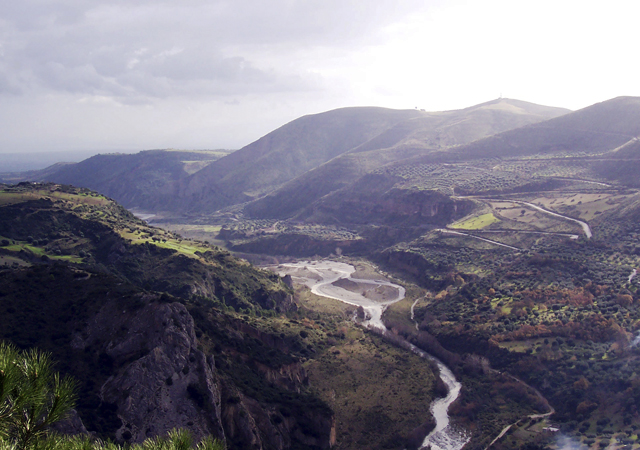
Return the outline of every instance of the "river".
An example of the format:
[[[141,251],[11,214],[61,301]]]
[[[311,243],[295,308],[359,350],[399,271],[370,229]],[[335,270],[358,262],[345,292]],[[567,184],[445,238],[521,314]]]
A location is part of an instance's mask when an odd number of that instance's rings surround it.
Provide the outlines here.
[[[356,270],[354,266],[340,262],[323,260],[310,262],[306,261],[282,264],[271,268],[282,276],[289,274],[295,282],[308,286],[314,294],[341,301],[356,306],[361,306],[367,314],[364,325],[383,331],[387,330],[382,320],[382,314],[388,306],[403,299],[406,291],[403,287],[385,280],[372,280],[352,277]],[[430,408],[436,422],[436,427],[425,439],[421,448],[429,447],[433,450],[461,450],[469,440],[468,436],[451,426],[448,411],[449,407],[459,395],[461,386],[449,368],[436,358],[410,344],[410,350],[422,357],[434,360],[439,368],[441,378],[448,389],[447,396],[433,401]],[[350,289],[342,287],[347,285]]]

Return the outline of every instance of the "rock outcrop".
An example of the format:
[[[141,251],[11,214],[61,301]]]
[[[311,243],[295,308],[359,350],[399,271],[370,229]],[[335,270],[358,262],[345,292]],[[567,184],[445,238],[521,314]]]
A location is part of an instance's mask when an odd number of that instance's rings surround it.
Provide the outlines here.
[[[77,335],[73,345],[77,348],[101,346],[113,366],[119,368],[101,388],[102,401],[118,405],[117,413],[123,424],[116,432],[116,438],[122,441],[139,442],[149,437],[163,434],[174,428],[189,428],[197,438],[207,435],[224,438],[224,433],[221,422],[220,382],[217,377],[212,356],[205,356],[197,347],[193,319],[182,304],[149,302],[137,310],[124,309],[115,301],[107,303],[89,323],[83,336]]]
[[[114,405],[120,423],[114,435],[119,442],[140,442],[150,437],[165,434],[173,428],[188,428],[197,439],[209,435],[226,440],[230,449],[283,450],[291,448],[294,443],[316,448],[330,448],[335,442],[335,426],[333,414],[320,408],[297,405],[293,411],[279,403],[260,401],[246,394],[216,368],[214,357],[203,353],[198,347],[193,317],[182,303],[161,302],[161,297],[154,294],[141,294],[137,302],[109,299],[87,323],[84,330],[75,334],[71,344],[75,351],[89,350],[102,352],[102,361],[112,368],[112,374],[100,388],[100,398],[105,404]],[[308,384],[307,374],[299,361],[276,368],[253,361],[255,368],[268,384],[294,395],[299,394]],[[236,328],[240,340],[244,336],[260,340],[269,347],[287,351],[288,343],[279,337],[269,335],[239,321]]]

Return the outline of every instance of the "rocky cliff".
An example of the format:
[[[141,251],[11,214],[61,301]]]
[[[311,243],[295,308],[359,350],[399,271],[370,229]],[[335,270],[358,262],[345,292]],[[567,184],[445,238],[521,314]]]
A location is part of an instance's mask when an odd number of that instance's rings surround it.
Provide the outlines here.
[[[398,177],[375,174],[368,174],[350,187],[327,196],[310,206],[300,217],[309,222],[317,223],[362,225],[367,224],[401,226],[444,225],[471,212],[475,206],[470,201],[453,198],[436,191],[416,188],[401,188],[397,186],[403,181]]]
[[[10,339],[22,347],[35,346],[51,352],[63,371],[72,375],[80,382],[80,397],[77,417],[62,430],[80,432],[85,430],[126,443],[140,442],[149,437],[162,435],[174,428],[187,428],[198,438],[208,435],[224,439],[230,449],[284,450],[292,448],[330,448],[335,441],[335,426],[333,412],[309,392],[308,377],[295,352],[300,346],[293,337],[284,338],[260,330],[238,317],[234,318],[203,304],[184,302],[168,295],[142,291],[111,276],[54,264],[0,271],[0,294],[3,298],[0,339]],[[251,350],[259,341],[261,348],[257,353]]]
[[[68,430],[85,431],[124,443],[139,442],[178,427],[190,429],[196,437],[210,435],[224,439],[230,449],[328,448],[332,443],[333,411],[311,392],[301,360],[311,352],[310,345],[282,314],[296,309],[291,290],[277,275],[254,267],[219,248],[187,240],[148,226],[108,199],[95,193],[66,186],[25,184],[0,191],[0,336],[22,348],[36,347],[53,354],[61,372],[78,379],[77,417],[65,425]]]
[[[193,320],[183,304],[149,302],[139,309],[134,311],[116,301],[110,301],[90,320],[84,331],[75,335],[71,345],[77,350],[100,347],[118,369],[100,388],[102,400],[117,405],[122,424],[115,433],[117,440],[139,442],[148,437],[163,434],[174,428],[190,428],[198,438],[207,435],[224,438],[221,416],[220,382],[216,374],[213,357],[207,357],[197,347]]]

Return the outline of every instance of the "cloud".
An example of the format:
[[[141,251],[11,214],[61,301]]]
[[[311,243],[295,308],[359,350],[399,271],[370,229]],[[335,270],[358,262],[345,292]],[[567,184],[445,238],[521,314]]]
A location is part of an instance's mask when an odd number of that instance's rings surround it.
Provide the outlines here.
[[[0,89],[15,93],[38,89],[111,97],[123,103],[166,98],[174,96],[233,96],[258,93],[300,92],[317,90],[322,84],[321,75],[296,65],[300,53],[315,48],[335,48],[339,50],[375,41],[381,28],[412,11],[420,2],[406,1],[401,8],[396,2],[383,0],[366,4],[355,0],[298,1],[294,0],[276,0],[265,2],[256,0],[180,1],[147,0],[90,2],[70,0],[54,2],[43,0],[27,0],[9,3],[2,7],[2,52],[0,68]]]
[[[634,26],[640,7],[623,0],[608,3],[541,0],[537,2],[442,0],[94,0],[25,0],[0,2],[0,151],[72,147],[139,148],[240,146],[301,115],[346,106],[371,105],[401,108],[419,107],[432,111],[461,108],[500,96],[575,109],[619,95],[638,95]]]

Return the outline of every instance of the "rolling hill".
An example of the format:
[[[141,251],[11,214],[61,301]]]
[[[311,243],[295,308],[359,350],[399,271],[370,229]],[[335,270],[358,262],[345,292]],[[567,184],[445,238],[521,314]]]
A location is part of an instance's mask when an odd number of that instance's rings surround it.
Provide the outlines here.
[[[218,161],[181,183],[177,195],[182,206],[192,212],[211,212],[223,207],[252,200],[276,188],[282,184],[366,142],[400,122],[420,116],[421,112],[413,110],[394,110],[382,108],[345,108],[319,114],[301,117],[283,126],[251,144]]]
[[[255,203],[246,210],[255,217],[278,217],[289,216],[302,207],[328,193],[340,188],[375,168],[391,162],[449,148],[500,132],[565,114],[568,110],[541,106],[515,100],[501,99],[458,111],[432,112],[365,107],[339,109],[296,119],[243,148],[223,157],[217,152],[148,151],[133,155],[99,155],[76,164],[59,166],[20,175],[4,176],[5,182],[32,181],[52,181],[95,189],[117,200],[127,207],[179,215],[184,214],[194,215],[209,214],[224,207],[253,201],[282,187],[274,196]]]
[[[365,257],[406,281],[411,296],[389,307],[382,318],[391,333],[439,355],[462,382],[461,398],[450,409],[451,416],[473,434],[470,448],[509,448],[544,448],[556,439],[547,432],[554,427],[579,445],[595,448],[624,445],[636,448],[640,427],[640,347],[639,221],[640,98],[620,97],[571,113],[505,99],[449,113],[351,109],[334,111],[296,120],[244,149],[155,188],[170,211],[193,214],[189,226],[208,228],[231,251],[268,254],[263,260],[284,261],[290,256]],[[353,448],[403,448],[418,423],[404,423],[397,437],[376,427],[348,426],[356,416],[398,424],[386,406],[408,407],[409,396],[370,409],[334,392],[339,384],[352,392],[369,383],[370,373],[383,367],[379,380],[393,383],[385,395],[406,395],[416,384],[399,394],[395,378],[417,362],[394,356],[392,366],[377,365],[393,353],[380,341],[351,327],[355,311],[345,306],[337,314],[300,286],[294,303],[284,283],[238,260],[219,248],[186,240],[168,231],[147,226],[99,194],[62,186],[25,184],[5,189],[0,220],[0,256],[7,266],[0,283],[5,317],[33,319],[33,327],[2,326],[7,338],[71,354],[81,347],[72,332],[80,330],[89,366],[75,366],[82,374],[98,365],[107,336],[71,321],[64,332],[35,336],[29,328],[60,326],[73,308],[98,323],[96,297],[116,316],[119,308],[179,315],[183,305],[194,322],[197,350],[215,356],[223,419],[214,433],[224,433],[235,449],[254,443],[251,436],[259,436],[264,449],[292,430],[298,440],[283,446],[331,446],[332,423],[336,423],[337,436]],[[215,412],[215,393],[204,395],[192,373],[207,372],[198,352],[188,369],[157,380],[161,389],[192,384],[186,400]],[[82,406],[94,427],[121,440],[127,433],[108,411],[96,411],[96,403]],[[122,369],[147,353],[114,354],[105,374],[127,382]],[[299,366],[311,371],[320,367],[341,381],[336,385],[320,374],[322,389],[305,386]],[[361,122],[348,122],[355,117],[374,117],[384,124],[377,134]],[[504,405],[502,395],[533,406],[534,414]],[[352,141],[343,143],[350,131],[330,118],[345,120],[357,130]],[[134,324],[120,321],[115,326],[120,340]],[[26,313],[15,317],[21,296],[30,298]],[[122,406],[109,384],[111,411]],[[32,314],[51,292],[45,315]],[[62,294],[64,284],[72,286],[71,304]],[[91,280],[85,293],[76,281]],[[96,385],[85,388],[95,401]],[[303,414],[307,404],[313,405],[313,415]],[[344,370],[346,360],[359,370]],[[284,384],[269,384],[273,375]],[[317,418],[319,430],[309,426]],[[526,389],[521,380],[538,390]]]
[[[565,114],[568,110],[547,107],[510,99],[500,99],[461,110],[435,113],[423,113],[419,116],[399,123],[387,130],[382,131],[374,138],[329,161],[317,168],[301,175],[269,195],[247,205],[245,211],[251,218],[277,218],[282,219],[290,217],[325,195],[351,184],[360,177],[377,168],[393,162],[445,150],[511,129],[534,123]]]
[[[228,150],[185,151],[181,150],[150,150],[132,154],[115,153],[111,154],[99,154],[77,163],[57,163],[45,169],[20,173],[8,173],[0,174],[0,182],[17,183],[23,181],[44,182],[48,181],[79,186],[98,191],[118,201],[130,208],[140,208],[151,210],[159,209],[167,202],[163,194],[172,184],[200,170],[216,160],[230,153]]]
[[[379,195],[378,208],[373,208],[371,213],[359,216],[355,222],[339,211],[353,211],[353,203],[371,191],[365,182],[352,183],[308,206],[297,216],[311,222],[330,223],[378,223],[375,214],[384,214],[385,199],[402,196],[403,191],[409,190],[418,195],[425,190],[434,190],[449,196],[461,195],[501,193],[534,190],[553,183],[584,180],[620,183],[631,187],[639,185],[633,174],[640,160],[640,155],[637,137],[640,133],[640,98],[623,97],[615,99],[552,119],[511,130],[442,151],[434,152],[393,162],[374,170],[368,176],[377,176],[379,186],[388,186]]]
[[[341,448],[406,448],[409,436],[423,437],[432,421],[428,408],[435,389],[434,370],[429,362],[387,342],[350,321],[355,309],[337,302],[315,312],[307,306],[317,300],[292,289],[276,273],[255,267],[215,246],[186,239],[142,222],[116,203],[96,192],[64,185],[26,183],[0,187],[0,337],[23,349],[36,347],[52,354],[60,371],[78,380],[77,413],[66,432],[90,432],[126,445],[164,434],[175,427],[190,429],[197,437],[209,435],[224,440],[228,449],[286,450],[332,448],[340,438]],[[363,398],[352,393],[370,390],[370,373],[378,373],[380,391],[404,401],[388,405],[377,396]],[[383,404],[387,426],[373,431],[361,416],[370,417],[379,413]],[[400,370],[412,376],[400,385],[390,374]],[[343,374],[345,362],[357,368]],[[311,381],[322,377],[322,391]]]

